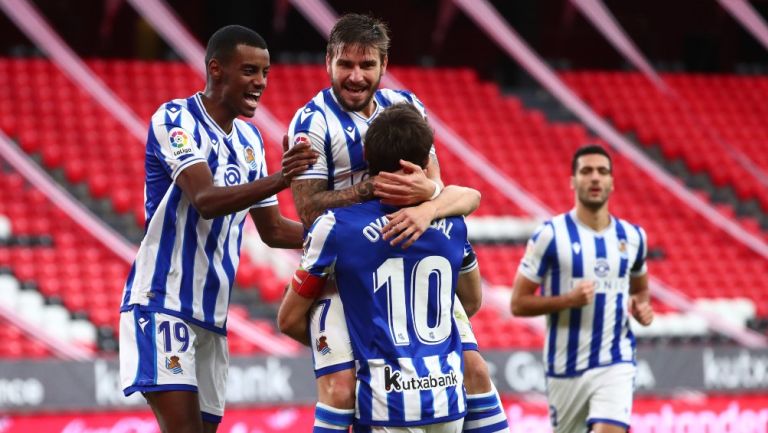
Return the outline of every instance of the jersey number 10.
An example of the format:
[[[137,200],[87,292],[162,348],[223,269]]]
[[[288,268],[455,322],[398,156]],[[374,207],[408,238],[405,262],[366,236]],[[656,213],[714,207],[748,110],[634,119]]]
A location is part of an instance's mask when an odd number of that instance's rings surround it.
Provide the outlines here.
[[[386,289],[388,322],[391,335],[395,345],[410,345],[407,319],[410,314],[415,333],[420,342],[426,344],[438,344],[449,338],[452,330],[452,280],[453,276],[450,262],[443,256],[428,256],[417,262],[410,272],[410,299],[406,299],[405,271],[403,258],[390,258],[383,262],[373,275],[374,294],[381,289]],[[429,282],[433,274],[436,280],[437,296],[432,301],[437,316],[434,327],[429,325]]]

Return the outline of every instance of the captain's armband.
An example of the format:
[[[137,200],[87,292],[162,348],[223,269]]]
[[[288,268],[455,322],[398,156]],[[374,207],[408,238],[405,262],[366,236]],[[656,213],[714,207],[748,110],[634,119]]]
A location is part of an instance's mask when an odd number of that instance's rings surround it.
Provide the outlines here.
[[[292,290],[296,292],[300,296],[309,299],[315,299],[320,293],[325,284],[327,277],[315,276],[303,269],[298,269],[292,278],[290,285]]]

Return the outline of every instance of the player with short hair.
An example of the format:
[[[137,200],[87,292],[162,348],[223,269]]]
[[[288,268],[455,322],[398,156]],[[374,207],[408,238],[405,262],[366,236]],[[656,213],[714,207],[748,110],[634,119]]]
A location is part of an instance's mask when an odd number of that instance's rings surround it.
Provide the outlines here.
[[[282,171],[267,176],[262,137],[256,127],[236,118],[253,116],[266,85],[270,62],[266,42],[255,32],[242,26],[226,26],[215,32],[208,42],[205,59],[207,74],[205,90],[185,99],[176,99],[163,104],[152,117],[146,147],[146,178],[145,183],[146,233],[130,271],[122,297],[120,324],[120,376],[125,396],[140,391],[149,403],[164,433],[215,432],[223,414],[228,361],[226,322],[231,290],[238,264],[245,216],[250,213],[263,240],[271,247],[298,248],[302,244],[303,226],[281,216],[274,195],[288,186],[291,178],[317,159],[309,146],[295,146],[283,155]]]
[[[456,286],[460,273],[477,272],[476,259],[468,246],[466,226],[462,217],[439,218],[407,249],[392,245],[381,237],[380,228],[397,208],[375,199],[347,207],[331,209],[315,221],[307,237],[301,264],[292,281],[278,315],[280,327],[303,319],[333,273],[342,303],[348,306],[345,311],[357,372],[355,432],[461,432],[467,405],[463,384],[462,341],[453,317],[455,290],[465,290],[464,296],[478,298],[480,294],[479,278],[471,285]],[[423,167],[428,164],[432,142],[432,132],[424,117],[410,104],[397,104],[386,109],[373,121],[366,135],[365,157],[369,163],[368,172],[373,176],[384,170],[401,171],[401,159]],[[315,426],[314,432],[338,432],[331,421]],[[477,191],[461,188],[464,195],[471,195],[475,209],[481,197]]]
[[[613,166],[609,153],[599,145],[581,147],[573,154],[571,184],[575,197],[575,208],[544,223],[533,235],[518,269],[511,304],[513,314],[520,316],[547,315],[547,334],[544,352],[550,415],[555,433],[580,433],[590,429],[596,433],[625,433],[629,428],[635,372],[635,340],[629,325],[628,312],[643,326],[649,326],[653,319],[653,312],[650,302],[646,261],[647,239],[644,229],[609,214],[608,201],[613,189]],[[542,289],[541,297],[534,294],[540,285]]]
[[[397,103],[411,104],[426,118],[424,106],[411,92],[378,88],[388,62],[389,34],[384,22],[366,15],[348,14],[338,20],[331,31],[327,47],[326,66],[332,86],[321,91],[295,114],[290,126],[291,144],[310,143],[319,155],[317,163],[293,181],[291,186],[299,215],[307,228],[326,209],[350,205],[380,197],[387,204],[401,206],[422,204],[401,209],[389,216],[389,222],[380,229],[384,238],[407,247],[417,240],[433,219],[462,214],[466,204],[459,188],[441,192],[440,170],[433,147],[430,153],[429,163],[424,167],[406,161],[402,162],[403,172],[399,174],[384,172],[374,176],[369,173],[364,156],[364,139],[370,123],[386,108]],[[350,419],[354,402],[354,384],[353,359],[341,304],[331,287],[315,308],[310,328],[318,386],[319,402],[316,412],[316,424],[328,418],[335,421]],[[480,299],[462,306],[463,301],[454,303],[456,319],[464,342],[465,383],[470,411],[478,414],[478,421],[467,423],[469,432],[477,425],[491,424],[483,432],[507,431],[508,426],[500,401],[491,381],[486,364],[478,352],[467,314],[473,314],[480,306]],[[321,310],[327,326],[321,330],[318,314]],[[306,333],[299,331],[292,335],[301,338]],[[345,429],[345,420],[335,427]],[[328,414],[345,414],[346,418]]]

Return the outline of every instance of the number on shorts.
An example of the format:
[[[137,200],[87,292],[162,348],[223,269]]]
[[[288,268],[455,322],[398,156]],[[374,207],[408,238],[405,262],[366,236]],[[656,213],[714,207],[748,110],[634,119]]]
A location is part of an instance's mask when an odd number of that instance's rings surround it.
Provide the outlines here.
[[[173,339],[177,342],[182,344],[182,345],[178,352],[184,352],[188,349],[189,343],[189,331],[185,323],[181,322],[175,322],[173,328]],[[162,321],[158,327],[158,329],[163,338],[165,352],[168,353],[173,351],[172,344],[171,325],[171,321]]]
[[[319,325],[319,332],[325,332],[325,327],[327,315],[330,308],[331,299],[325,299],[318,301],[318,303],[322,309]]]
[[[449,338],[452,328],[452,270],[447,258],[439,256],[428,256],[416,263],[411,271],[410,280],[410,299],[406,299],[406,288],[404,262],[403,258],[391,258],[382,263],[373,275],[374,293],[383,288],[387,295],[387,317],[392,339],[396,345],[410,345],[407,316],[410,313],[415,333],[420,342],[427,344],[438,344]],[[437,309],[434,327],[429,325],[429,282],[433,275],[437,280]]]

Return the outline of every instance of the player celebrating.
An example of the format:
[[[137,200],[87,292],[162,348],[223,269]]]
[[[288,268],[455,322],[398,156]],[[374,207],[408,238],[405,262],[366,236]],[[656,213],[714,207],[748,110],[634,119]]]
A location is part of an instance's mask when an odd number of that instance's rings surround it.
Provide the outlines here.
[[[310,143],[319,154],[317,163],[293,181],[291,186],[299,215],[308,228],[321,213],[330,208],[345,206],[372,199],[374,195],[386,199],[384,203],[402,206],[426,202],[416,207],[399,209],[383,228],[384,238],[407,246],[419,237],[434,218],[461,214],[464,205],[459,190],[441,192],[442,184],[434,148],[430,152],[430,160],[425,169],[409,162],[403,162],[404,174],[383,173],[371,178],[364,158],[363,139],[370,123],[385,108],[397,103],[410,103],[426,117],[423,104],[412,93],[378,88],[388,62],[389,37],[386,26],[378,20],[365,15],[349,14],[340,18],[331,31],[327,48],[326,65],[332,87],[322,91],[297,112],[290,126],[291,144]],[[344,319],[344,312],[336,294],[329,289],[315,308],[310,328],[312,342],[315,347],[314,360],[318,386],[319,402],[316,412],[316,421],[343,419],[333,414],[343,414],[350,420],[354,401],[354,384],[353,359]],[[455,313],[464,345],[465,377],[469,410],[478,416],[477,425],[483,425],[486,433],[508,430],[507,422],[484,361],[477,350],[477,344],[461,302],[455,302]],[[479,308],[479,303],[464,306],[471,315]],[[333,325],[320,328],[320,316]],[[467,423],[468,431],[472,431],[476,423]],[[346,428],[343,423],[336,426],[341,429]]]
[[[280,215],[274,195],[285,188],[295,175],[317,159],[308,146],[295,146],[284,155],[282,172],[267,176],[262,138],[258,130],[236,117],[252,117],[267,83],[267,74],[270,63],[266,43],[257,33],[240,26],[227,26],[217,31],[209,40],[206,51],[207,80],[205,92],[164,103],[152,117],[146,152],[146,232],[124,289],[120,321],[120,376],[125,395],[142,392],[155,414],[163,433],[215,433],[223,413],[228,361],[226,321],[232,283],[238,265],[240,244],[245,216],[249,212],[263,240],[272,247],[299,248],[304,228],[298,222],[287,220]]]
[[[635,369],[635,341],[629,325],[627,311],[642,325],[647,326],[653,321],[653,312],[650,304],[646,266],[647,239],[644,229],[609,215],[608,200],[613,190],[613,168],[610,156],[601,146],[592,145],[578,149],[572,157],[572,187],[575,192],[575,210],[554,217],[537,230],[529,242],[526,253],[519,266],[511,303],[513,314],[521,316],[548,315],[548,328],[544,354],[550,415],[555,433],[579,433],[591,428],[594,433],[615,433],[628,431],[630,420]],[[541,284],[542,296],[534,295]]]
[[[346,318],[357,367],[356,431],[460,432],[467,405],[463,389],[462,342],[452,314],[459,269],[470,272],[477,267],[472,249],[466,250],[466,227],[462,217],[450,217],[437,220],[409,249],[403,249],[382,239],[380,230],[387,216],[397,209],[378,200],[371,200],[364,203],[331,210],[316,220],[307,238],[300,268],[295,275],[278,316],[280,326],[303,319],[331,273],[334,273],[341,301],[346,307]],[[372,123],[366,135],[366,156],[371,176],[383,171],[399,171],[401,159],[423,167],[428,163],[433,136],[429,125],[412,105],[398,104],[384,110]],[[479,278],[474,285],[463,285],[464,296],[480,298]],[[479,193],[464,188],[464,194],[473,196],[473,209],[479,202]],[[321,426],[316,425],[314,431],[337,432],[333,425]]]

